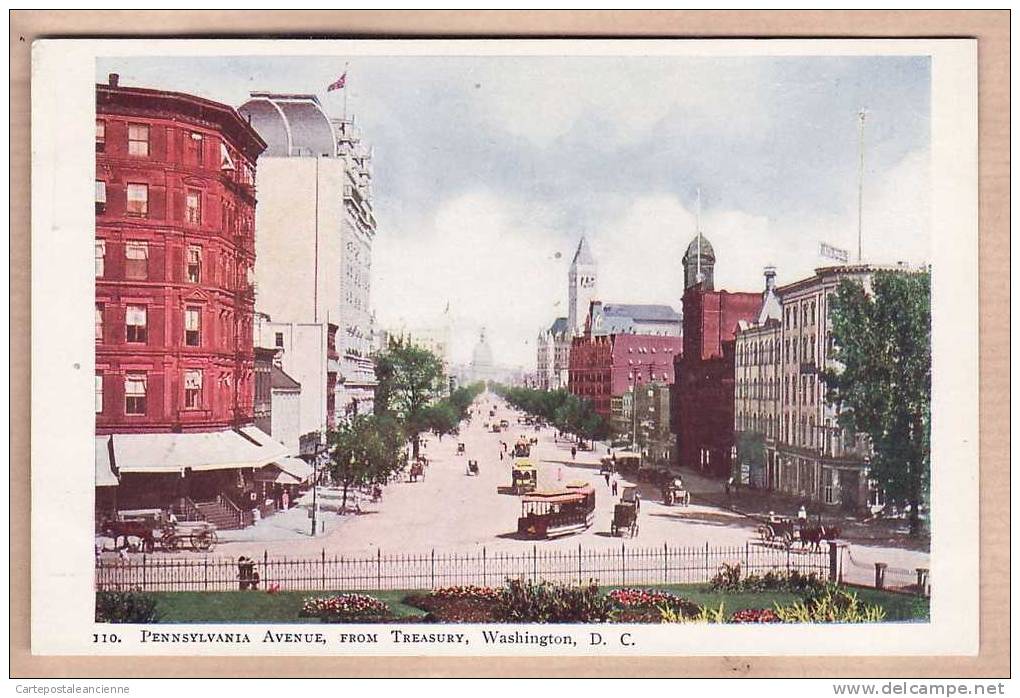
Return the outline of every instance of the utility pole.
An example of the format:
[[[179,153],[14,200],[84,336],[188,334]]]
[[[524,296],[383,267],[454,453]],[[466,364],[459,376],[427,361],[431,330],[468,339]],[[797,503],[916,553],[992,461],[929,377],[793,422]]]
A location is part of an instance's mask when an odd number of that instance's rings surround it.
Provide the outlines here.
[[[865,109],[861,109],[858,113],[859,125],[859,166],[858,189],[858,248],[857,260],[859,264],[862,262],[862,232],[863,198],[864,160],[864,130],[867,113]]]

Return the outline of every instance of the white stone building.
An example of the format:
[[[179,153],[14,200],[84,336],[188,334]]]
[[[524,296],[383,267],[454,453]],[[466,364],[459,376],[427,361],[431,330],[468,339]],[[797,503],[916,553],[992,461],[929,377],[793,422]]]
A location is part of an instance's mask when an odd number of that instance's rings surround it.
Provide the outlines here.
[[[260,161],[256,222],[256,309],[273,317],[265,331],[272,333],[272,345],[283,349],[281,367],[301,385],[301,439],[308,441],[313,430],[323,434],[344,414],[372,411],[375,379],[371,358],[372,336],[370,294],[371,249],[376,225],[371,208],[371,181],[370,154],[361,144],[349,122],[330,120],[314,95],[255,93],[238,110],[269,144]]]

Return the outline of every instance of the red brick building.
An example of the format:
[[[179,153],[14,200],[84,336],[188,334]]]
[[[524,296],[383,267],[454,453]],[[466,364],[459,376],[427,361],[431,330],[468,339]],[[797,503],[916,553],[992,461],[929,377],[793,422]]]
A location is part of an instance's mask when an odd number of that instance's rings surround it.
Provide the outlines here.
[[[695,468],[717,477],[729,477],[734,439],[734,365],[735,331],[739,322],[756,320],[763,301],[760,293],[734,293],[714,290],[713,274],[715,257],[710,243],[700,233],[690,245],[684,258],[685,274],[685,292],[683,298],[683,351],[674,361],[675,377],[672,393],[672,419],[680,465]]]
[[[682,350],[682,338],[673,336],[629,334],[593,336],[589,328],[584,336],[574,338],[570,351],[569,366],[569,392],[591,400],[597,413],[609,421],[612,397],[622,395],[632,388],[654,383],[672,384],[674,377],[674,359]]]
[[[255,162],[266,146],[256,132],[230,107],[186,94],[119,86],[117,76],[110,75],[110,84],[96,87],[96,393],[97,473],[104,460],[123,486],[133,473],[187,480],[191,474],[232,471],[222,479],[237,479],[234,470],[242,466],[261,467],[274,448],[254,426],[254,353],[253,342],[255,238]],[[135,494],[152,494],[164,487],[147,486],[135,489]]]

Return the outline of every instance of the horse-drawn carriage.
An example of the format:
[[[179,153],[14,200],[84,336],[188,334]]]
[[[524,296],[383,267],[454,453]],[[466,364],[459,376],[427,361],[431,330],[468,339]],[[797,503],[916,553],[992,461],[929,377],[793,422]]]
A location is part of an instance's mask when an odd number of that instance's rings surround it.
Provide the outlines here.
[[[425,467],[426,463],[423,458],[417,460],[411,464],[409,472],[409,482],[416,482],[420,477],[423,481],[425,478]]]
[[[458,443],[457,448],[457,452],[456,450],[457,455],[461,455],[465,454],[465,445],[462,441],[461,443]]]
[[[762,543],[769,545],[779,545],[788,549],[798,542],[803,548],[810,547],[816,550],[820,549],[822,541],[836,541],[842,533],[840,528],[819,523],[815,525],[809,525],[806,519],[795,519],[773,515],[760,525],[757,530]]]
[[[678,478],[667,481],[663,486],[662,493],[663,503],[667,506],[671,506],[674,504],[678,504],[682,506],[689,506],[691,497],[690,492],[683,488],[682,481]]]
[[[531,442],[530,442],[522,436],[522,437],[518,439],[513,448],[512,455],[515,458],[528,458],[530,455],[530,450]]]
[[[621,501],[614,506],[614,515],[611,527],[611,532],[613,536],[622,535],[623,531],[627,531],[629,536],[633,537],[637,535],[639,528],[637,520],[638,506],[637,501]]]
[[[113,538],[115,549],[128,548],[152,553],[157,547],[169,552],[188,547],[197,552],[207,552],[212,550],[218,541],[218,537],[215,524],[203,520],[195,521],[179,521],[170,512],[158,509],[120,511],[114,519],[106,521],[102,528],[103,535]],[[123,545],[118,544],[123,537]],[[136,539],[138,543],[133,543],[131,539]]]
[[[479,465],[477,460],[472,459],[467,461],[467,467],[466,474],[469,476],[479,476]]]
[[[600,461],[600,469],[599,474],[603,476],[614,473],[615,469],[613,461],[610,457],[603,457]]]

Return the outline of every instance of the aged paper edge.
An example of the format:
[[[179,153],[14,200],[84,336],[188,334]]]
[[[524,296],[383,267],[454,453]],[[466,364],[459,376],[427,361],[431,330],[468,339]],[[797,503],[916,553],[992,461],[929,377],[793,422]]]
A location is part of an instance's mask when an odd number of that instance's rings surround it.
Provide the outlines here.
[[[161,25],[168,37],[217,31],[295,34],[314,26],[317,34],[356,36],[470,37],[500,33],[521,36],[699,36],[846,37],[967,36],[979,39],[980,123],[980,181],[981,473],[981,654],[975,658],[855,658],[855,676],[988,676],[1008,673],[1009,543],[1008,519],[1000,514],[1009,508],[1007,411],[992,409],[1008,400],[1008,382],[994,380],[1008,371],[1008,256],[1001,253],[1007,248],[1008,203],[1008,12],[605,12],[387,13],[383,12],[267,13],[258,18],[230,12],[88,12],[75,14],[73,25],[56,12],[15,13],[11,16],[12,168],[12,219],[11,259],[12,330],[27,330],[29,314],[28,147],[28,58],[31,39],[46,36],[99,35],[114,29],[120,37]],[[12,676],[201,676],[214,670],[220,675],[392,676],[405,675],[577,675],[592,667],[592,660],[558,657],[536,658],[397,658],[138,658],[127,668],[122,658],[76,657],[32,657],[29,652],[29,502],[28,413],[12,414],[11,528],[12,596]],[[769,676],[837,676],[847,671],[841,658],[600,657],[598,675]],[[13,403],[28,405],[30,345],[28,331],[12,331]]]

